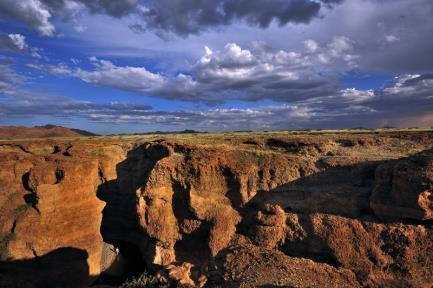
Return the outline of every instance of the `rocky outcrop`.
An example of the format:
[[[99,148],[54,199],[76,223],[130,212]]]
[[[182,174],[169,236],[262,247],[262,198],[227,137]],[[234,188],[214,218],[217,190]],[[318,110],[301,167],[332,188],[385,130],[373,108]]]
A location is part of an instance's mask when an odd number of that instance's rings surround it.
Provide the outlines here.
[[[432,173],[433,157],[429,150],[406,157],[402,155],[431,147],[433,136],[420,138],[399,134],[391,137],[332,135],[325,138],[272,136],[228,138],[222,140],[204,135],[193,141],[188,138],[140,140],[68,141],[14,142],[0,144],[0,234],[1,240],[0,285],[18,285],[32,287],[58,286],[65,287],[86,287],[95,281],[98,275],[117,276],[132,269],[148,269],[164,282],[172,280],[188,286],[229,287],[430,287],[433,283]],[[76,272],[66,274],[66,268]]]
[[[423,287],[430,284],[433,277],[431,262],[433,258],[431,247],[432,243],[433,229],[420,225],[386,224],[363,220],[352,219],[339,216],[315,213],[307,215],[303,214],[288,214],[285,242],[280,249],[289,255],[308,258],[333,265],[335,267],[343,267],[349,269],[355,273],[360,283],[369,287],[393,287],[398,283],[405,283],[403,287]]]
[[[371,200],[371,206],[375,214],[383,218],[402,219],[427,220],[433,220],[433,150],[428,150],[408,158],[396,161],[393,161],[381,166],[376,170],[375,183]]]
[[[104,202],[98,199],[96,192],[101,182],[101,171],[107,171],[106,177],[114,177],[113,173],[109,173],[122,156],[122,151],[116,150],[115,146],[103,147],[108,153],[95,156],[97,150],[89,150],[76,157],[71,157],[71,154],[64,155],[59,147],[55,148],[46,144],[50,149],[34,150],[32,146],[19,148],[9,147],[7,153],[1,155],[2,168],[0,174],[2,181],[1,222],[1,258],[9,262],[0,264],[0,271],[6,270],[12,277],[29,279],[29,272],[24,267],[38,266],[38,261],[49,259],[43,273],[31,273],[31,283],[44,283],[48,286],[75,287],[86,287],[94,281],[101,271],[101,261],[104,243],[100,231]],[[56,275],[70,265],[83,272],[75,274],[64,273],[62,277],[49,277],[52,282],[47,285],[47,275]],[[64,257],[64,252],[60,249],[71,249],[66,253],[68,257]],[[81,150],[85,147],[74,147]],[[35,264],[28,261],[34,259]],[[43,287],[39,284],[35,287]]]
[[[154,257],[149,264],[166,265],[175,261],[186,261],[180,254],[192,255],[197,253],[176,252],[176,245],[181,245],[183,239],[199,243],[204,241],[202,235],[194,240],[196,234],[205,233],[206,244],[198,258],[202,260],[212,256],[216,256],[222,249],[227,247],[237,230],[236,226],[241,222],[241,215],[243,207],[261,190],[267,190],[299,177],[302,170],[314,170],[314,162],[303,163],[294,161],[288,155],[258,154],[251,152],[239,152],[232,150],[220,150],[196,147],[168,146],[170,150],[170,156],[158,161],[148,177],[146,184],[138,193],[138,199],[137,211],[142,229],[153,241],[143,249]],[[195,258],[189,261],[196,262]],[[195,251],[197,247],[192,246]]]
[[[289,257],[283,253],[277,250],[265,249],[249,244],[231,246],[224,254],[220,255],[217,260],[217,266],[221,271],[212,272],[220,277],[215,277],[209,285],[218,287],[219,284],[225,287],[326,287],[361,287],[356,278],[353,272],[347,269],[337,269],[327,264],[316,263],[307,259]]]

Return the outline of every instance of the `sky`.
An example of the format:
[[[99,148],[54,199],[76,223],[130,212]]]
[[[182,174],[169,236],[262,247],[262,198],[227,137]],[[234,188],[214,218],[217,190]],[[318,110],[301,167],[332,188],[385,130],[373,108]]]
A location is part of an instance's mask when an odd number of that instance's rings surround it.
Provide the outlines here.
[[[116,0],[0,0],[0,125],[30,126],[52,124],[82,129],[101,134],[127,133],[157,131],[177,131],[188,129],[203,131],[326,129],[365,127],[433,127],[433,1],[429,0]]]

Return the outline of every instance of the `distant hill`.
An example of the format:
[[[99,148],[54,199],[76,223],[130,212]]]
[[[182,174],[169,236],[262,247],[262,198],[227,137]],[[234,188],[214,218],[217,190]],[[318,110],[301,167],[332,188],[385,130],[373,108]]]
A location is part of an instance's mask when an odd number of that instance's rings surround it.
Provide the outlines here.
[[[186,130],[178,131],[155,131],[151,132],[135,133],[132,135],[152,135],[159,134],[163,135],[168,134],[204,134],[208,132],[194,131],[196,130],[187,129]]]
[[[145,132],[129,133],[111,134],[106,136],[126,136],[133,135],[137,136],[142,135],[159,135],[178,134],[205,134],[209,132],[204,132],[188,129],[180,131],[157,131]]]
[[[65,137],[88,136],[95,136],[97,135],[87,131],[77,129],[67,128],[59,126],[53,125],[47,125],[43,126],[35,126],[31,128],[27,127],[11,126],[0,126],[0,139],[7,139],[30,138],[34,138],[57,137]]]

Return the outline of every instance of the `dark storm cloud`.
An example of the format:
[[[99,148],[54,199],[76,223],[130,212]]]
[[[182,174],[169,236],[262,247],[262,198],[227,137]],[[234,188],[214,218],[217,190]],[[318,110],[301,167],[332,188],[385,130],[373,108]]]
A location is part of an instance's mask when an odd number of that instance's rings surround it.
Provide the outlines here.
[[[140,31],[147,28],[155,30],[161,35],[172,33],[183,36],[193,34],[218,26],[228,25],[236,21],[245,21],[250,24],[264,28],[269,26],[272,21],[276,21],[280,25],[285,25],[290,22],[295,23],[307,23],[313,18],[318,16],[321,6],[342,2],[326,0],[321,2],[310,0],[220,0],[117,0],[22,0],[18,1],[12,0],[0,0],[0,18],[18,20],[37,30],[43,35],[49,36],[54,34],[55,28],[50,21],[53,16],[66,20],[78,14],[83,6],[87,8],[92,13],[106,14],[115,17],[121,17],[132,14],[140,15],[141,20],[137,23],[129,26],[134,29]]]
[[[363,71],[372,72],[399,74],[414,73],[426,73],[431,72],[433,65],[433,25],[433,0],[383,0],[355,1],[345,1],[344,7],[334,19],[327,18],[329,27],[329,33],[338,30],[358,42],[357,52],[364,59],[360,63],[360,67]]]
[[[49,21],[51,14],[45,5],[39,1],[27,0],[22,0],[18,1],[14,0],[0,0],[0,19],[12,20],[16,20],[22,22],[28,26],[37,30],[43,35],[49,36],[53,34],[55,29],[53,25]]]
[[[423,75],[402,75],[394,79],[387,87],[373,91],[374,90],[363,90],[349,89],[343,90],[333,96],[312,98],[306,101],[297,102],[298,105],[308,107],[316,120],[320,120],[323,127],[347,127],[347,128],[359,126],[369,127],[396,126],[406,127],[411,126],[433,126],[433,117],[430,112],[433,111],[433,78],[431,74]]]
[[[404,81],[405,82],[401,84],[407,86],[412,86],[416,85],[425,80],[433,80],[433,73],[428,73],[430,74],[425,74],[417,76],[414,77]]]
[[[106,14],[115,17],[121,17],[129,14],[133,12],[137,7],[138,0],[76,0],[75,0],[39,0],[51,13],[64,16],[73,16],[69,14],[74,13],[74,5],[82,4],[89,9],[91,13],[97,13]]]
[[[107,14],[114,17],[121,17],[129,14],[135,11],[137,7],[137,0],[115,0],[117,1],[109,0],[75,0],[84,4],[88,8],[89,8],[92,13],[100,13]],[[48,0],[53,2],[55,0]]]
[[[282,0],[239,0],[235,1],[229,0],[208,0],[204,1],[188,0],[181,1],[177,0],[149,0],[144,2],[144,8],[141,9],[141,13],[147,27],[163,33],[173,33],[179,35],[183,35],[196,34],[204,30],[217,26],[228,25],[236,21],[243,20],[250,24],[264,28],[269,26],[272,21],[276,21],[280,26],[285,25],[290,22],[295,23],[307,23],[317,16],[321,7],[321,3],[316,1],[306,0],[294,0],[290,1]],[[322,1],[328,4],[333,3],[342,2],[340,1]]]
[[[375,109],[383,110],[383,111],[396,109],[400,110],[411,111],[414,113],[420,113],[423,111],[433,111],[433,79],[432,74],[425,74],[421,75],[403,75],[396,77],[390,86],[376,92],[376,96],[373,100],[371,104]]]
[[[51,36],[55,33],[55,28],[51,21],[55,17],[65,20],[69,20],[81,12],[82,7],[87,7],[93,13],[97,13],[106,14],[115,17],[121,17],[136,12],[137,4],[137,0],[68,0],[70,1],[62,0],[0,0],[0,19],[19,21],[36,30],[41,34],[45,36]]]
[[[331,5],[335,4],[339,4],[343,2],[345,0],[321,0],[321,2],[323,2],[325,4]]]

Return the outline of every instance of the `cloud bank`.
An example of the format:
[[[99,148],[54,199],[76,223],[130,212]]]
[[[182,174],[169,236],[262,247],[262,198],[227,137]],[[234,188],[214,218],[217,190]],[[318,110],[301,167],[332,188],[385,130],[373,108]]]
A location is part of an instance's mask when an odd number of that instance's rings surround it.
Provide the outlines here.
[[[103,14],[118,18],[130,15],[135,16],[136,22],[130,26],[137,31],[149,29],[157,31],[159,35],[165,37],[170,34],[184,36],[201,32],[219,26],[226,26],[238,21],[244,21],[249,24],[264,28],[268,27],[273,20],[282,26],[291,23],[306,23],[319,16],[319,12],[323,6],[327,7],[343,1],[329,0],[316,1],[310,0],[293,0],[289,1],[281,0],[209,0],[205,1],[185,0],[181,1],[177,0],[118,0],[114,1],[110,0],[0,0],[0,18],[19,21],[36,30],[43,36],[52,36],[55,32],[55,26],[52,20],[57,18],[65,20],[71,19],[86,10],[92,13]]]
[[[15,101],[5,102],[0,100],[0,107],[4,117],[25,117],[29,115],[65,115],[83,118],[93,122],[123,124],[128,123],[152,125],[157,123],[168,126],[188,127],[205,130],[226,130],[247,129],[256,130],[279,129],[314,128],[331,128],[335,127],[348,128],[361,126],[368,127],[395,126],[428,126],[432,119],[431,114],[433,110],[433,78],[432,74],[399,75],[386,86],[380,89],[359,90],[354,88],[336,90],[331,94],[320,94],[309,97],[303,97],[285,104],[276,104],[246,108],[226,108],[186,109],[171,111],[160,111],[152,109],[149,105],[120,103],[100,104],[88,103],[66,98],[60,98],[56,101],[30,96],[22,98],[18,97],[19,93],[11,94]],[[136,70],[136,74],[149,81],[156,81],[157,85],[164,83],[159,74],[153,74],[146,70]],[[252,65],[252,55],[237,49],[235,55],[240,56],[242,65]],[[92,79],[99,79],[100,75],[105,75],[97,70],[107,64],[111,71],[119,69],[111,63],[99,63],[104,60],[92,59],[99,65]],[[114,74],[123,76],[127,75],[131,71],[123,72],[124,67]],[[148,89],[153,85],[148,82],[138,89]],[[200,61],[208,62],[210,50]],[[229,66],[233,63],[228,56],[224,61]],[[78,71],[66,70],[66,73],[83,73]]]
[[[252,101],[260,101],[266,99],[285,103],[321,96],[321,97],[333,95],[338,91],[339,86],[336,80],[337,65],[350,69],[356,66],[356,55],[351,54],[352,45],[350,39],[341,36],[335,38],[323,48],[312,40],[306,43],[306,52],[300,53],[278,50],[255,43],[251,49],[242,48],[235,43],[227,43],[222,51],[214,51],[206,46],[204,55],[191,66],[189,72],[171,76],[149,71],[146,67],[118,66],[109,61],[90,57],[94,70],[74,69],[63,64],[53,65],[43,65],[31,64],[27,66],[58,75],[76,77],[88,83],[99,86],[112,88],[163,99],[198,102],[213,105],[231,100]],[[310,48],[314,44],[314,51]]]

